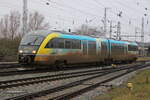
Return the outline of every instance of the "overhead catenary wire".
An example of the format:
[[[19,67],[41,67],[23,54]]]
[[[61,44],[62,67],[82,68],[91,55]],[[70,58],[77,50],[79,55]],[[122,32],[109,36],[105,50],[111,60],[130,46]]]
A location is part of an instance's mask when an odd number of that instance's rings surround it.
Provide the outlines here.
[[[47,2],[53,3],[53,4],[56,4],[56,5],[64,7],[64,8],[68,8],[78,12],[82,14],[85,14],[91,16],[101,17],[102,18],[103,16],[100,16],[92,13],[90,13],[86,11],[77,8],[74,8],[74,7],[65,4],[65,5],[60,3],[62,3],[54,2],[54,1],[47,0]],[[43,0],[42,0],[43,1]],[[45,1],[45,0],[44,1]]]
[[[65,13],[68,12],[70,14],[75,17],[71,17],[70,15],[69,18],[73,18],[69,20],[78,20],[75,18],[82,19],[83,20],[83,18],[81,18],[81,16],[80,16],[78,14],[77,15],[74,15],[71,10],[68,10],[68,7],[65,6],[64,4],[63,6],[59,6],[58,4],[55,3],[49,3],[47,6],[50,7],[49,9],[51,9],[51,12],[50,13],[52,13],[53,12],[53,9],[58,9],[58,10],[65,11],[63,13]],[[38,2],[36,1],[36,3],[41,3],[40,1],[44,2],[45,5],[47,1],[46,0],[39,0]],[[84,16],[85,18],[84,19],[88,18],[86,14],[88,13],[84,14],[85,16]],[[77,12],[79,12],[80,14],[83,14],[82,12],[77,10]],[[98,15],[95,15],[97,17],[97,19],[100,17]],[[56,12],[52,14],[55,14],[57,17]],[[69,8],[74,10],[74,8]],[[91,17],[92,18],[93,16]],[[49,5],[49,4],[51,4]],[[52,8],[54,8],[52,9]],[[47,10],[47,9],[46,10]],[[61,16],[61,15],[60,15]],[[78,15],[78,16],[77,15]],[[90,16],[91,16],[91,15]],[[68,17],[68,16],[67,17]],[[80,22],[81,22],[81,21]]]
[[[127,17],[122,17],[121,15],[121,18],[125,19],[120,21],[124,21],[124,23],[125,23],[129,21],[129,16],[124,15]],[[104,9],[105,7],[105,5],[100,2],[96,1],[98,0],[93,0],[94,2],[98,4],[98,5],[103,7]],[[117,16],[118,16],[118,13],[113,12],[115,11],[110,10],[111,13]],[[137,27],[135,25],[131,24],[132,27]],[[123,24],[122,22],[121,24]],[[111,8],[111,7],[110,6],[110,8]],[[118,10],[118,12],[119,12],[119,11]],[[107,20],[108,22],[108,19]],[[126,26],[127,26],[127,25],[126,24]]]
[[[76,8],[74,8],[72,7],[70,8],[70,6],[68,6],[67,7],[65,5],[62,6],[62,5],[61,6],[59,5],[55,2],[51,4],[51,6],[50,6],[52,8],[58,9],[63,11],[63,8],[65,8],[68,9],[69,7],[70,9],[76,10]],[[94,17],[95,16],[96,17],[96,19],[101,19],[99,18],[100,16],[89,13],[88,13],[88,15],[90,14],[90,16],[93,16],[89,18],[87,16],[84,16],[86,18],[82,19],[83,20],[88,18],[88,19],[92,19],[92,17]],[[83,14],[84,11],[83,10],[82,11],[77,9],[77,12],[79,12],[80,13]],[[74,23],[75,20],[76,20],[77,23],[77,19],[75,19],[75,17],[74,18],[72,18],[72,23]],[[40,0],[40,1],[43,1],[45,3],[46,3],[45,0]],[[87,14],[87,12],[84,13],[84,15],[86,15]],[[54,6],[54,4],[58,6]],[[60,7],[62,7],[61,9]],[[81,17],[79,16],[79,18]],[[81,22],[81,21],[78,21]],[[53,4],[53,6],[52,5]],[[48,4],[49,5],[49,4]],[[102,18],[102,17],[101,17]],[[75,19],[75,20],[74,19]],[[84,22],[84,21],[83,22]]]
[[[49,14],[48,18],[49,17],[50,17],[54,19],[57,19],[57,16],[59,16],[59,20],[60,18],[69,22],[71,22],[74,18],[75,17],[67,16],[63,16],[59,14],[58,14],[55,12],[51,12],[50,11],[51,8],[54,8],[54,7],[46,6],[46,9],[43,10],[47,10],[45,11],[50,12]],[[56,10],[57,9],[63,11],[65,10],[59,7],[55,7],[55,9]],[[72,11],[67,11],[69,15],[69,13]],[[36,2],[37,4],[37,5],[41,3]],[[51,16],[51,15],[55,15],[56,16]],[[64,18],[68,17],[67,18],[67,19]],[[47,9],[48,7],[49,9]],[[45,2],[44,3],[45,5]],[[43,5],[43,4],[42,3],[42,5]],[[80,18],[80,17],[79,16],[79,18]]]
[[[67,5],[67,6],[66,5],[63,5],[64,8],[68,7],[67,8],[76,9],[76,8],[74,8]],[[104,6],[103,4],[97,2],[97,0],[93,0],[96,1],[98,4],[101,4],[101,6]],[[126,18],[129,18],[127,17],[125,18],[123,17],[123,19],[125,19],[127,23],[128,19],[126,19]],[[114,13],[115,15],[117,15],[117,13],[112,12],[111,10],[110,12]],[[78,9],[79,12],[83,12],[81,10]],[[62,6],[62,4],[59,3],[59,5],[61,5]],[[56,3],[55,1],[54,3]],[[87,11],[86,14],[87,14]],[[44,0],[45,1],[45,0]],[[51,2],[52,2],[52,1]],[[58,4],[58,3],[57,3]],[[88,13],[89,14],[89,13]],[[91,14],[90,14],[91,15]],[[130,19],[130,18],[129,19]]]
[[[103,12],[104,9],[101,9],[107,7],[107,3],[109,5],[111,9],[110,11],[109,9],[110,15],[107,16],[109,16],[107,21],[109,21],[113,19],[116,20],[118,20],[119,18],[117,15],[120,11],[123,11],[123,15],[120,19],[121,23],[124,30],[124,31],[126,30],[130,22],[130,26],[132,27],[130,31],[133,31],[136,26],[140,27],[141,21],[141,20],[132,16],[130,16],[134,14],[129,14],[138,10],[140,11],[136,13],[138,14],[136,15],[140,14],[142,15],[144,12],[141,10],[138,9],[142,9],[144,10],[145,8],[150,9],[147,7],[142,5],[145,3],[138,2],[140,3],[136,6],[138,7],[132,7],[132,4],[133,5],[137,5],[133,3],[135,2],[133,1],[131,2],[129,0],[126,0],[122,2],[118,0],[115,0],[115,2],[112,2],[110,6],[109,4],[111,2],[101,2],[97,0],[90,0],[90,4],[89,1],[84,3],[86,4],[85,5],[82,6],[82,5],[82,3],[79,3],[80,4],[77,6],[81,6],[83,7],[79,7],[77,8],[73,5],[72,7],[68,2],[68,5],[66,1],[66,3],[59,2],[58,0],[52,1],[50,1],[50,3],[49,7],[47,4],[47,7],[45,2],[49,1],[50,0],[34,0],[34,2],[29,2],[32,3],[37,3],[37,5],[39,5],[40,4],[44,6],[38,6],[39,7],[44,7],[42,11],[47,10],[44,12],[49,13],[48,12],[51,14],[46,14],[44,13],[45,17],[50,18],[55,20],[52,20],[58,24],[61,24],[65,22],[65,24],[66,26],[70,24],[76,23],[76,26],[80,24],[81,24],[82,21],[85,25],[86,23],[85,19],[86,20],[87,19],[89,20],[93,18],[92,16],[96,17],[96,21],[95,19],[92,23],[94,25],[102,23],[101,20],[102,18],[103,20],[103,16],[97,12],[99,9],[100,13]],[[16,6],[9,4],[10,7],[4,6],[5,7],[9,9],[14,9],[19,7],[19,5],[17,3]],[[118,7],[117,5],[121,6],[122,9],[121,10],[117,8]],[[144,18],[146,19],[144,20],[149,20],[148,19],[148,16]],[[145,23],[148,23],[147,26],[149,25],[149,22],[147,21],[147,22],[145,21]],[[35,6],[35,9],[33,6],[32,11],[33,9],[37,10]],[[131,7],[129,4],[128,6],[129,1],[131,4]],[[146,13],[149,13],[149,10],[147,10]],[[58,10],[60,14],[55,13],[57,12]],[[91,8],[93,11],[92,13],[90,10]],[[85,9],[81,9],[84,7],[85,7]],[[78,3],[77,3],[74,4],[78,4]],[[117,23],[116,21],[115,24]],[[60,0],[62,1],[64,0]],[[107,0],[109,1],[111,0]],[[3,7],[2,5],[1,7]],[[95,11],[94,9],[95,7]],[[114,14],[115,16],[113,16]],[[114,18],[116,17],[116,19]],[[63,25],[62,27],[64,27]],[[41,2],[42,1],[44,2]],[[116,5],[116,8],[115,6]],[[118,19],[117,18],[118,17]]]

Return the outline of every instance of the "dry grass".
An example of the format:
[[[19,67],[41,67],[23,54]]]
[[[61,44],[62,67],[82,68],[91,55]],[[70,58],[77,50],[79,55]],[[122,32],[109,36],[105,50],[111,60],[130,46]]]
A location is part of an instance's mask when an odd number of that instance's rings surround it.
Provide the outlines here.
[[[140,57],[136,60],[139,61],[150,61],[150,57]]]
[[[150,100],[150,69],[148,70],[146,70],[139,73],[127,82],[132,82],[133,84],[133,89],[131,92],[126,86],[127,83],[123,83],[125,84],[121,86],[113,89],[109,91],[105,94],[95,98],[94,100]],[[147,78],[148,76],[148,80],[147,82]]]

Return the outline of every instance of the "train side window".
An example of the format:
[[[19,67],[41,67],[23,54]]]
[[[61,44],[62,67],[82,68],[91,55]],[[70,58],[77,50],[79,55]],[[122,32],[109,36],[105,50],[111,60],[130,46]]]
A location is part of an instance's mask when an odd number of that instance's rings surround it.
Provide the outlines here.
[[[81,41],[79,40],[72,40],[72,49],[81,49]]]
[[[72,41],[69,39],[65,39],[65,48],[67,49],[71,49],[72,45]]]
[[[58,38],[57,44],[58,42],[58,48],[64,48],[64,39],[62,38]]]
[[[121,44],[112,43],[112,50],[113,54],[122,54],[123,51],[124,53],[124,46]]]
[[[88,41],[88,45],[89,49],[96,49],[96,42],[92,41]]]
[[[96,42],[94,41],[88,41],[88,52],[89,50],[88,54],[95,55],[96,53]]]
[[[112,43],[112,51],[115,55],[116,54],[118,49],[117,50],[117,45],[114,43]]]
[[[55,48],[56,46],[56,42],[55,44],[56,40],[57,39],[53,39],[49,41],[45,47],[46,48]]]
[[[50,42],[48,42],[45,47],[46,48],[50,48]]]
[[[112,50],[113,51],[115,51],[115,44],[113,43],[111,44]]]
[[[60,38],[53,38],[55,39],[50,40],[45,47],[46,48],[64,48],[64,39]]]

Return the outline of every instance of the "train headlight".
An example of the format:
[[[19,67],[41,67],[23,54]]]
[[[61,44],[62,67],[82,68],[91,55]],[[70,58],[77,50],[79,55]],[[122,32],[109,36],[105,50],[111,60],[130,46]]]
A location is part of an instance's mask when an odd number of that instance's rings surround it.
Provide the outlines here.
[[[36,50],[33,50],[32,53],[35,54],[36,52]]]
[[[23,50],[19,50],[19,53],[23,53]]]

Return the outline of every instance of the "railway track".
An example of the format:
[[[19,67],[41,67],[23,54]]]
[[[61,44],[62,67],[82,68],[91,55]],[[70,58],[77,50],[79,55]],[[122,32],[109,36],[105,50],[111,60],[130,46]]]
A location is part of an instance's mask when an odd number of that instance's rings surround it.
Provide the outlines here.
[[[97,69],[95,70],[83,71],[79,72],[81,71],[77,72],[69,73],[60,74],[52,75],[37,77],[29,78],[21,79],[6,81],[0,81],[0,89],[4,89],[8,88],[21,86],[26,85],[45,82],[49,81],[53,81],[65,79],[70,78],[84,76],[89,75],[93,75],[105,72],[101,70],[97,70]]]
[[[56,72],[57,70],[57,72],[61,71],[74,70],[83,69],[87,69],[87,67],[83,66],[81,67],[76,67],[70,68],[72,67],[68,67],[61,69],[52,68],[48,67],[45,67],[37,69],[33,68],[29,69],[26,69],[26,68],[22,70],[23,69],[19,70],[18,69],[12,70],[3,70],[5,71],[1,70],[0,72],[0,76],[4,76],[17,75],[29,74],[38,73],[52,72]],[[100,68],[96,66],[92,66],[94,67],[88,67],[91,68],[95,67],[96,68]],[[23,68],[22,66],[21,68]]]
[[[57,97],[49,98],[49,100],[70,100],[72,98],[82,94],[89,91],[102,85],[103,87],[104,85],[102,84],[104,84],[118,78],[130,73],[137,70],[150,65],[150,64],[145,64],[147,65],[140,65],[139,67],[139,65],[133,68],[128,69],[126,72],[121,73],[117,75],[115,75],[111,77],[110,77],[107,79],[105,79],[101,81],[95,83],[89,86],[84,86],[86,87],[82,88],[79,90],[74,91],[70,93],[66,93],[58,96]]]
[[[80,66],[66,67],[62,69],[57,69],[53,67],[41,66],[43,67],[39,66],[35,67],[36,66],[26,66],[28,65],[24,66],[17,63],[0,63],[0,70],[1,68],[0,72],[0,76],[4,76],[17,75],[27,74],[34,73],[39,73],[50,72],[59,71],[63,70],[61,71],[69,70],[84,69],[86,69],[87,67],[88,66],[82,65]],[[101,68],[103,68],[103,70],[112,69],[111,67],[105,68],[104,66],[104,69],[101,65]],[[96,67],[100,67],[99,66],[91,65],[93,66],[88,68]],[[139,63],[138,61],[137,63]]]
[[[19,68],[21,65],[19,63],[15,62],[4,62],[2,63],[1,61],[0,65],[0,69],[6,69],[15,68]]]
[[[28,78],[20,79],[12,80],[4,81],[0,81],[0,89],[10,88],[13,87],[17,87],[19,86],[32,84],[36,83],[40,83],[50,81],[54,81],[64,79],[83,76],[89,75],[93,75],[105,72],[111,70],[115,70],[112,68],[107,68],[103,69],[99,68],[95,67],[97,68],[86,70],[81,71],[69,72],[63,73],[50,75],[37,77]],[[33,73],[33,71],[38,72],[34,70],[32,70],[28,71]],[[24,74],[27,72],[23,72]],[[121,66],[124,67],[124,65]]]
[[[0,62],[0,69],[8,69],[21,68],[32,68],[34,66],[22,65],[17,62]],[[146,61],[138,61],[135,63],[139,63],[144,62]],[[41,66],[38,66],[39,69]],[[37,67],[36,65],[35,69]],[[147,62],[148,62],[148,61],[147,60]],[[44,65],[44,67],[45,67],[45,66]]]
[[[138,69],[148,66],[150,64],[138,64],[136,65],[132,65],[124,67],[117,68],[117,69],[101,71],[96,71],[92,73],[92,72],[87,73],[88,76],[89,74],[89,77],[66,84],[62,86],[60,86],[53,88],[42,91],[37,92],[33,93],[26,94],[22,95],[7,99],[8,100],[25,100],[32,99],[36,97],[39,97],[47,95],[51,95],[48,99],[55,100],[53,99],[58,100],[69,100],[69,99],[74,97],[80,94],[90,90],[101,85],[101,84],[105,83],[122,76],[127,74]],[[91,80],[96,79],[100,77],[107,76],[105,75],[109,75],[112,77],[109,77],[109,78],[96,83],[91,85],[91,86],[84,85],[82,84]],[[74,88],[77,87],[80,89],[72,89],[77,91],[70,92],[68,93],[64,92],[66,90]],[[63,93],[66,93],[64,94],[60,93],[62,94],[55,96],[57,97],[53,97],[52,94],[59,93],[57,92],[62,92],[63,90]],[[114,76],[113,76],[109,74],[118,73],[120,71],[124,71],[122,70],[126,70],[126,71]],[[67,78],[71,78],[73,74],[69,76],[60,77],[62,78],[59,77],[59,79],[60,79]],[[74,77],[78,77],[84,74],[82,73],[75,75]],[[57,78],[51,79],[52,80],[51,81],[56,79],[57,81],[58,79]],[[48,81],[50,81],[51,80],[47,80]]]
[[[120,74],[114,76],[104,80],[100,81],[89,86],[84,86],[86,87],[79,89],[81,90],[77,90],[70,93],[66,93],[58,96],[57,97],[49,98],[49,100],[70,100],[72,98],[82,94],[89,91],[102,85],[103,87],[104,85],[102,84],[106,84],[106,83],[118,78],[123,76],[131,72],[135,71],[135,69],[130,69],[130,70]]]
[[[51,71],[47,68],[48,69],[39,69],[41,70],[37,69],[33,69],[23,70],[14,70],[8,71],[0,72],[0,76],[4,76],[17,75],[27,74],[40,73],[49,72]]]

